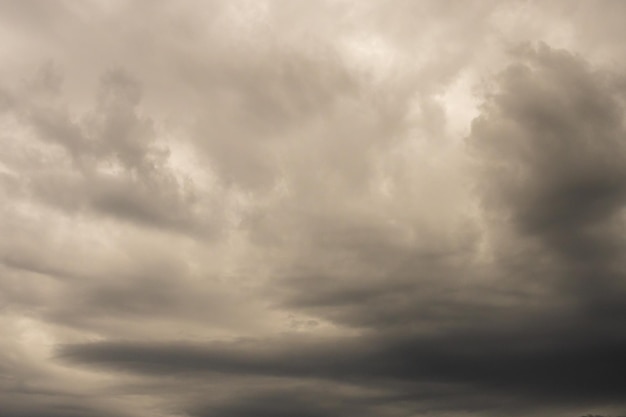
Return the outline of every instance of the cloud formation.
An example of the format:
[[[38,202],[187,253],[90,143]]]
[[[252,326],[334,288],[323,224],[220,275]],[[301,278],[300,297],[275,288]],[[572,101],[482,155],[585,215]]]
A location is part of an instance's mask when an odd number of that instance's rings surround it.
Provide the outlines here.
[[[533,416],[618,415],[623,412],[626,293],[626,148],[624,56],[619,39],[624,8],[619,2],[476,2],[388,2],[192,1],[177,2],[91,2],[0,1],[0,57],[4,64],[0,86],[0,224],[0,358],[0,415],[10,417],[62,416],[170,417],[249,416]]]

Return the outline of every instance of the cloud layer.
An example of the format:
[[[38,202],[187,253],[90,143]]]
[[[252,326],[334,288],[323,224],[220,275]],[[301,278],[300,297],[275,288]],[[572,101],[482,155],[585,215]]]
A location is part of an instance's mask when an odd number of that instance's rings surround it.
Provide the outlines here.
[[[91,2],[0,1],[0,146],[0,333],[0,417],[278,416],[548,416],[619,415],[623,410],[626,303],[626,146],[624,56],[620,43],[625,6],[611,1],[559,2],[405,2],[186,1],[180,2]]]

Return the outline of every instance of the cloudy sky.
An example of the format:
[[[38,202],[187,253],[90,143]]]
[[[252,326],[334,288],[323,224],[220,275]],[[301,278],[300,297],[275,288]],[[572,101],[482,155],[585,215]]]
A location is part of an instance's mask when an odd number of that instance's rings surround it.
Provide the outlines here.
[[[626,47],[626,1],[205,0],[0,0],[0,417],[560,417],[626,415]]]

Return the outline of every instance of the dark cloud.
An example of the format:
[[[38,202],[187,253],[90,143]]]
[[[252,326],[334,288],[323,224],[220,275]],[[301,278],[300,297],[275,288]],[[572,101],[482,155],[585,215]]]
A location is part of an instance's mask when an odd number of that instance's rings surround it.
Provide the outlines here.
[[[139,345],[130,343],[110,343],[67,346],[59,354],[66,360],[125,371],[153,374],[176,374],[213,373],[276,376],[296,378],[318,378],[368,384],[383,384],[387,381],[402,381],[406,383],[430,383],[467,385],[480,388],[484,392],[501,393],[531,402],[549,402],[571,401],[582,404],[604,401],[619,402],[624,388],[619,379],[622,352],[626,341],[618,337],[602,338],[592,333],[578,334],[579,328],[572,324],[571,329],[547,326],[540,328],[526,324],[519,324],[527,328],[482,330],[476,327],[442,335],[425,337],[393,336],[345,340],[311,341],[285,340],[190,346],[178,345]]]
[[[9,2],[0,0],[0,148],[0,258],[0,412],[0,416],[118,416],[123,417],[294,416],[557,416],[622,414],[626,307],[626,240],[625,57],[617,36],[623,8],[609,2],[478,2],[469,8],[464,2],[322,2],[258,1],[108,2]]]
[[[474,122],[469,142],[481,159],[480,168],[484,175],[480,186],[485,194],[486,207],[502,217],[520,239],[531,239],[544,256],[552,259],[561,271],[546,278],[559,288],[562,296],[575,296],[582,307],[597,311],[612,310],[611,315],[623,311],[623,305],[614,294],[623,293],[623,263],[620,255],[624,248],[622,211],[626,202],[626,172],[624,168],[625,153],[622,97],[615,94],[610,74],[594,71],[581,58],[543,46],[537,49],[521,51],[522,61],[506,70],[501,76],[498,88],[484,106],[483,114]]]
[[[621,163],[624,157],[622,107],[605,75],[592,72],[583,60],[562,51],[555,51],[543,46],[537,50],[519,51],[525,58],[523,62],[507,69],[500,77],[498,89],[488,101],[482,114],[474,123],[470,142],[484,154],[492,176],[483,186],[492,188],[493,196],[512,211],[513,219],[523,232],[556,239],[554,247],[560,247],[559,235],[573,233],[609,219],[623,204],[624,171]]]
[[[221,416],[231,416],[235,417],[252,415],[259,416],[268,416],[284,417],[296,415],[306,417],[326,416],[330,414],[342,416],[373,415],[365,409],[357,402],[350,403],[347,398],[338,397],[331,392],[302,392],[302,390],[293,389],[283,391],[271,392],[240,398],[232,402],[214,406],[202,407],[191,411],[189,415],[198,417]]]
[[[511,238],[510,244],[494,249],[498,257],[489,268],[480,269],[466,254],[455,267],[454,256],[436,256],[380,244],[386,235],[358,228],[346,235],[341,228],[326,232],[335,251],[350,250],[368,260],[369,240],[381,251],[399,256],[381,277],[325,275],[286,280],[288,306],[351,325],[367,324],[369,336],[327,339],[289,338],[200,345],[122,343],[110,342],[65,346],[59,354],[66,361],[149,375],[194,375],[199,373],[304,379],[311,378],[360,385],[402,384],[397,392],[411,400],[413,383],[454,387],[460,394],[477,391],[488,396],[472,406],[489,408],[489,402],[499,397],[509,398],[512,409],[543,405],[568,405],[621,404],[621,358],[626,342],[620,331],[624,304],[616,293],[624,277],[613,265],[619,266],[620,237],[613,224],[623,203],[622,136],[621,108],[603,73],[594,72],[582,59],[542,46],[516,52],[519,62],[504,70],[475,123],[468,141],[481,174],[479,183],[493,240]],[[508,256],[522,257],[516,261],[532,263],[536,248],[545,252],[550,268],[537,270],[545,277],[526,276],[530,269],[518,271],[513,282],[502,276],[490,287],[466,285],[461,296],[455,294],[456,274],[512,274]],[[281,415],[297,408],[312,415],[327,413],[322,406],[254,399],[230,405],[221,412],[231,415],[253,412]],[[544,290],[540,303],[533,305],[523,289],[541,280]],[[503,305],[488,301],[507,292],[511,292]],[[385,265],[384,256],[371,262],[377,266]],[[460,401],[461,408],[470,406]]]

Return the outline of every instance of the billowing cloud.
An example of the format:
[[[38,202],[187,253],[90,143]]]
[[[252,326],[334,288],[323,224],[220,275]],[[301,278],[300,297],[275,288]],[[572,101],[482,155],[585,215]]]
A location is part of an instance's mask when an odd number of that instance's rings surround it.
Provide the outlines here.
[[[0,147],[0,295],[0,415],[9,417],[62,416],[174,417],[247,416],[531,416],[618,415],[623,412],[626,293],[626,146],[624,56],[619,40],[624,9],[618,2],[458,2],[254,1],[91,2],[0,1]]]

